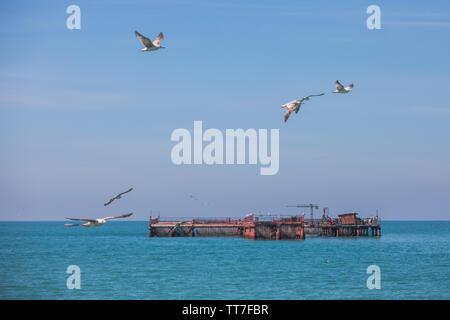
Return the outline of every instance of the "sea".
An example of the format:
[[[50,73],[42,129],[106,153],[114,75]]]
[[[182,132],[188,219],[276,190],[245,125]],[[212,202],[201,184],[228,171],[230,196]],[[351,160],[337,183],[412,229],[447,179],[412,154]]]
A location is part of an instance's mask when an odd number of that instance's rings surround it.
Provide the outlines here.
[[[112,221],[98,228],[65,227],[63,222],[0,222],[0,299],[149,299],[153,300],[206,299],[230,300],[241,299],[267,299],[272,300],[311,299],[450,299],[450,221],[382,221],[382,237],[336,238],[308,237],[303,241],[287,240],[272,241],[234,238],[148,238],[148,221]],[[379,279],[378,286],[374,288],[374,275]]]

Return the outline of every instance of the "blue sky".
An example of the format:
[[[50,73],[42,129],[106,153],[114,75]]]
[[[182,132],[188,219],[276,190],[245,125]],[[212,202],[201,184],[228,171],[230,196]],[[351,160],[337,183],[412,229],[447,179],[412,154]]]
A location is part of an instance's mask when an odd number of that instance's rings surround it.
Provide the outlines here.
[[[311,202],[329,207],[331,215],[354,210],[364,216],[373,215],[378,208],[383,219],[448,219],[450,182],[450,62],[450,3],[446,1],[170,1],[132,1],[1,1],[0,9],[0,220],[60,220],[67,216],[96,217],[133,211],[134,219],[146,220],[151,210],[164,216],[241,216],[250,212],[296,213],[284,205]],[[257,128],[280,128],[280,170],[276,176],[260,176],[257,166],[175,166],[170,159],[172,130],[185,127],[192,132],[194,120],[202,120],[204,128]],[[280,104],[319,91],[327,94],[305,104],[299,113],[284,123]],[[165,49],[150,53],[141,53],[142,44],[134,37],[134,30],[153,38],[163,30]],[[366,8],[373,3],[381,7],[382,30],[368,30]],[[75,3],[81,7],[81,30],[68,30],[66,7]],[[344,84],[355,83],[354,91],[348,95],[332,95],[337,78]],[[106,209],[102,204],[111,196],[132,186],[135,190]],[[203,205],[189,198],[191,193],[209,205]]]

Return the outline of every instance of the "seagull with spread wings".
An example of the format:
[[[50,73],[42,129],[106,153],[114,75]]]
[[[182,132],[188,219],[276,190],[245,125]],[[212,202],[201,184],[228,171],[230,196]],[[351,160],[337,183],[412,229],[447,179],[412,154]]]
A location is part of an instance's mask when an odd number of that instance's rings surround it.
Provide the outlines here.
[[[163,34],[164,33],[160,32],[157,37],[153,42],[148,38],[140,34],[139,32],[135,31],[135,34],[137,38],[139,38],[142,43],[145,47],[146,48],[141,49],[142,52],[149,51],[153,51],[157,50],[161,48],[166,48],[162,46],[161,47],[160,43],[164,38]]]
[[[346,87],[344,87],[338,80],[335,82],[336,88],[336,90],[332,93],[344,93],[342,94],[348,93],[353,90],[354,85],[352,84],[351,84]]]
[[[105,206],[109,205],[111,203],[116,199],[120,199],[122,195],[126,194],[127,193],[132,191],[133,189],[134,188],[130,188],[130,189],[124,192],[123,192],[112,198],[107,202],[103,205]]]
[[[302,103],[303,105],[306,101],[310,100],[310,97],[317,96],[322,96],[326,93],[322,93],[320,94],[315,94],[304,97],[300,99],[294,100],[281,106],[281,108],[285,108],[286,109],[286,113],[284,119],[285,123],[287,121],[289,117],[293,110],[296,114],[300,110]]]
[[[173,233],[179,229],[177,228],[179,228],[183,225],[187,223],[189,221],[179,221],[181,222],[177,222],[174,226],[170,228],[169,233],[169,234],[171,237]]]
[[[81,225],[84,227],[90,227],[95,226],[93,227],[101,226],[107,222],[108,220],[121,218],[125,218],[130,216],[134,213],[130,213],[126,214],[118,216],[114,216],[97,219],[89,219],[69,218],[65,218],[72,221],[82,221],[87,223]]]

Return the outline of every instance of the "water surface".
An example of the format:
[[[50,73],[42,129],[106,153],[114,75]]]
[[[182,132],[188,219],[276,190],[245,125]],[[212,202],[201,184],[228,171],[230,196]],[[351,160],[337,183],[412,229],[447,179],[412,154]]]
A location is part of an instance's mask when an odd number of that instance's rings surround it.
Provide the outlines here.
[[[450,234],[450,222],[382,221],[382,238],[308,238],[304,241],[254,241],[238,238],[147,238],[148,222],[135,222],[115,221],[98,228],[64,227],[62,222],[0,222],[0,299],[7,299],[450,299],[450,265],[449,256]],[[81,270],[81,290],[67,290],[66,282],[68,275],[65,271],[69,265],[78,265]],[[368,265],[377,264],[381,269],[381,290],[369,290],[366,285]]]

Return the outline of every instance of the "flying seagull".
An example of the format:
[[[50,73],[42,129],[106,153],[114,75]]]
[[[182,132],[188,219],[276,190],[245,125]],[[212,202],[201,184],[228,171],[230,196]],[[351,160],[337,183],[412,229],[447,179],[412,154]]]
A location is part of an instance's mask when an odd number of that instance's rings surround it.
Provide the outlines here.
[[[169,231],[170,234],[172,234],[182,225],[186,224],[189,221],[179,221],[181,222],[177,222]]]
[[[105,206],[109,205],[111,203],[116,199],[120,199],[122,195],[132,191],[133,189],[134,188],[130,188],[130,189],[124,192],[123,192],[112,198],[107,202],[103,205]]]
[[[337,80],[335,84],[336,86],[336,90],[332,93],[350,93],[348,92],[352,91],[354,85],[352,84],[351,84],[344,88],[342,84]]]
[[[161,48],[166,48],[162,46],[161,47],[160,43],[163,39],[163,34],[164,33],[160,32],[157,37],[153,42],[148,38],[140,34],[139,32],[135,31],[135,34],[140,40],[145,47],[146,48],[141,49],[142,52],[149,51],[153,51],[157,50]]]
[[[180,221],[176,223],[174,227],[175,229],[181,226],[182,225],[186,224],[188,221]]]
[[[292,111],[295,111],[297,114],[300,109],[302,104],[303,104],[307,101],[310,100],[310,97],[317,96],[322,96],[326,93],[323,93],[319,94],[315,94],[304,97],[300,99],[294,100],[281,106],[281,108],[286,108],[286,113],[284,118],[285,122],[287,121]]]
[[[65,218],[72,221],[82,221],[87,223],[81,225],[84,227],[88,227],[95,226],[95,227],[100,226],[106,223],[108,219],[109,220],[112,219],[125,218],[130,216],[134,213],[130,213],[126,214],[114,217],[115,216],[96,219],[87,219],[69,218]]]

